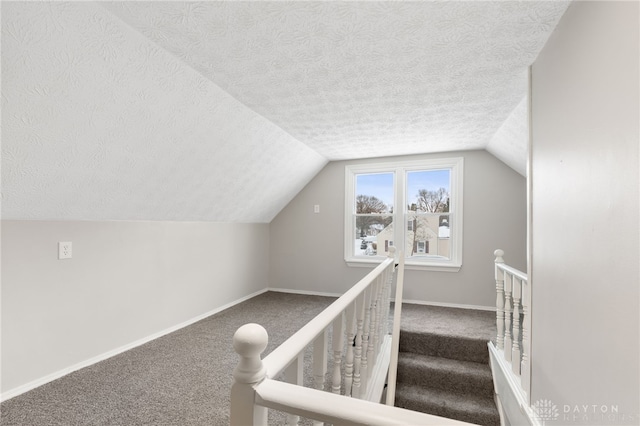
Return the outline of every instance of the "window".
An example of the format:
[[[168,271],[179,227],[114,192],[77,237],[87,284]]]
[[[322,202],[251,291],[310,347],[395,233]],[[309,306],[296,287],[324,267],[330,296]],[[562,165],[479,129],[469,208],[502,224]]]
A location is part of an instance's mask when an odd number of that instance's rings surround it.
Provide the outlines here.
[[[462,206],[463,158],[457,158],[346,166],[346,179],[345,222],[345,259],[349,265],[355,266],[378,263],[388,255],[389,247],[394,245],[404,253],[407,268],[447,271],[458,271],[462,263]]]

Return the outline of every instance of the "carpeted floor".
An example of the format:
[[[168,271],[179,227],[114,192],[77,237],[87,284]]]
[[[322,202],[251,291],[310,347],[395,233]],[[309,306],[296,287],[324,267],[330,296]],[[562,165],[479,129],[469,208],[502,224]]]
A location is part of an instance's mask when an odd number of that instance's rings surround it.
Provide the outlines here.
[[[0,426],[41,426],[104,425],[205,426],[229,424],[229,395],[232,382],[232,373],[238,359],[231,346],[233,333],[243,324],[253,322],[263,325],[269,333],[269,344],[264,354],[270,352],[336,299],[328,297],[310,296],[268,292],[168,335],[94,365],[78,371],[0,404]],[[278,413],[270,413],[270,424],[281,423]]]
[[[265,356],[335,300],[335,298],[268,292],[168,335],[94,365],[78,371],[0,404],[0,426],[52,426],[97,425],[114,426],[150,425],[158,426],[229,425],[229,395],[232,382],[232,373],[238,359],[231,346],[233,334],[241,325],[252,322],[262,324],[270,334]],[[402,331],[446,330],[456,335],[487,336],[487,341],[495,331],[495,314],[407,304],[403,306]],[[284,424],[284,414],[269,410],[269,424]]]

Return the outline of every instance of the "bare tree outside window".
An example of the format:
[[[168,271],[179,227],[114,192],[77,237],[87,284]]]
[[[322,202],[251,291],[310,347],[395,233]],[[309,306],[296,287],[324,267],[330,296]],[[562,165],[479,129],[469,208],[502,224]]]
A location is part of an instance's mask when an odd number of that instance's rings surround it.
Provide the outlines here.
[[[380,225],[381,229],[389,225],[392,220],[390,216],[380,216],[380,214],[385,214],[392,213],[387,205],[381,200],[374,196],[364,195],[357,195],[356,200],[356,226],[359,236],[362,237],[369,235],[370,229],[376,225]],[[364,214],[367,215],[371,214],[371,216],[359,216]]]
[[[386,204],[381,200],[374,196],[362,195],[357,195],[356,200],[356,214],[379,213],[387,213],[388,208]]]
[[[416,206],[418,211],[430,212],[432,213],[445,212],[449,212],[449,193],[445,188],[441,187],[437,190],[420,189],[416,197],[417,201]]]
[[[420,189],[416,195],[416,202],[408,206],[410,211],[432,213],[440,213],[449,212],[450,195],[448,189],[441,187],[436,190]],[[411,244],[411,255],[422,251],[418,250],[418,243],[423,241],[427,248],[431,238],[427,231],[428,226],[427,217],[416,214],[414,217],[409,217],[408,220],[414,222],[411,230],[413,231],[413,244]]]

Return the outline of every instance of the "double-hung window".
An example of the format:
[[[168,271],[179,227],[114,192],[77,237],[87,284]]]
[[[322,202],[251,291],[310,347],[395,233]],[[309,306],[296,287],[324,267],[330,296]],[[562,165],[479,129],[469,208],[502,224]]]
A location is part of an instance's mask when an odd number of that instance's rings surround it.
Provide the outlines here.
[[[408,268],[447,271],[458,271],[462,264],[462,242],[463,158],[444,158],[426,160],[354,165],[346,166],[345,233],[345,259],[349,265],[354,266],[379,262],[388,255],[389,247],[393,246],[402,251]]]

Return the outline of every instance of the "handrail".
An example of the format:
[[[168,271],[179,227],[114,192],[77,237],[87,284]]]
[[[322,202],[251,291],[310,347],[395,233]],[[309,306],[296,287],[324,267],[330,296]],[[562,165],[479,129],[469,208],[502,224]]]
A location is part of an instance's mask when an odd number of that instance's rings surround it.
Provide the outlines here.
[[[391,247],[387,258],[338,299],[262,360],[260,356],[268,344],[268,332],[259,324],[246,324],[237,330],[233,339],[233,347],[240,356],[240,361],[234,372],[234,383],[231,390],[231,424],[240,424],[266,425],[267,408],[275,408],[288,414],[287,423],[297,424],[298,416],[330,421],[335,424],[398,424],[416,423],[421,424],[458,424],[437,417],[417,413],[403,414],[406,410],[380,404],[386,379],[391,376],[395,383],[396,366],[397,356],[392,355],[393,345],[397,351],[399,336],[399,318],[402,302],[402,282],[404,261],[402,253],[398,253],[399,262],[396,266],[395,247]],[[302,387],[304,352],[309,347],[313,348],[312,364],[314,389]],[[394,277],[397,284],[394,335],[389,334],[389,308]],[[330,379],[326,381],[328,357],[332,361]],[[331,349],[327,347],[329,326],[332,330]],[[394,389],[392,384],[387,404],[393,403]],[[283,374],[284,382],[276,381]],[[327,384],[331,392],[324,392]]]
[[[395,388],[397,355],[391,355],[398,347],[404,260],[401,252],[396,266],[392,247],[389,257],[325,310],[262,360],[260,356],[268,344],[268,332],[259,324],[246,324],[238,329],[233,338],[233,345],[241,360],[234,371],[234,383],[231,390],[230,420],[232,425],[267,425],[267,409],[274,409],[287,413],[287,424],[298,424],[299,417],[313,419],[316,426],[322,423],[360,425],[464,425],[468,423],[381,404],[383,387],[386,377],[390,382],[387,404],[393,404]],[[315,390],[302,386],[304,351],[309,345],[313,346],[313,375]],[[327,366],[327,333],[330,325],[333,332],[331,354],[333,362],[331,392],[324,391]],[[391,286],[396,275],[396,293],[393,334],[389,336],[388,323]],[[341,386],[341,364],[344,355],[344,386]],[[343,350],[344,335],[349,343],[353,338],[353,347],[348,343],[345,354]],[[284,381],[273,380],[284,372]]]
[[[393,257],[388,257],[379,265],[343,295],[293,335],[264,358],[263,363],[266,367],[267,371],[267,377],[271,378],[275,378],[319,335],[358,297],[389,264],[395,261]]]
[[[366,425],[380,426],[393,425],[422,425],[426,426],[437,425],[468,425],[470,424],[455,420],[390,406],[353,398],[347,398],[339,395],[268,379],[256,386],[256,403],[261,406],[283,411],[304,417],[333,424]]]
[[[503,263],[496,263],[496,267],[503,271],[508,273],[515,277],[516,277],[525,282],[529,281],[528,280],[528,276],[526,273],[519,270],[513,267],[507,265]]]

